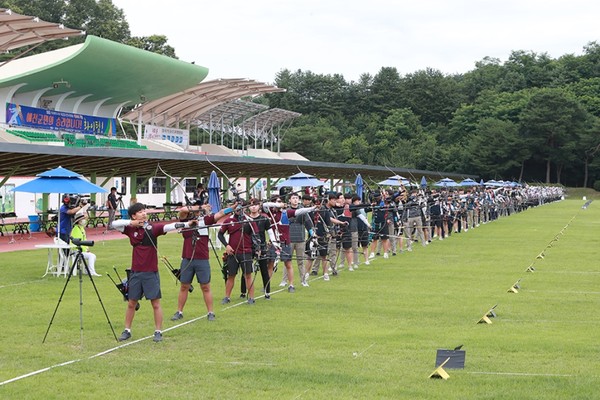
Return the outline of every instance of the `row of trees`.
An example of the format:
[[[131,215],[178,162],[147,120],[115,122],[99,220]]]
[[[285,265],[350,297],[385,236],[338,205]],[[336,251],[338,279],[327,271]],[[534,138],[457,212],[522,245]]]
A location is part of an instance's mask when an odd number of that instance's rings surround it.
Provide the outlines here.
[[[341,74],[324,75],[305,71],[281,70],[275,78],[275,84],[288,90],[284,93],[274,93],[257,100],[269,105],[299,112],[303,114],[286,133],[282,145],[283,150],[300,152],[311,160],[380,165],[474,174],[484,178],[509,179],[586,186],[600,177],[600,45],[591,41],[580,56],[569,54],[553,60],[545,53],[514,51],[503,64],[499,59],[486,58],[476,63],[473,70],[463,74],[446,75],[430,67],[401,77],[395,67],[384,67],[374,76],[363,74],[357,82],[347,82]],[[0,7],[86,31],[91,34],[176,58],[175,49],[167,44],[166,36],[135,37],[131,35],[124,13],[109,0],[12,0],[0,2]],[[53,41],[34,49],[37,53],[80,42],[83,37],[67,41]],[[6,54],[0,60],[10,58],[14,54]]]
[[[519,51],[512,52],[506,62],[488,58],[476,63],[474,70],[459,75],[446,75],[435,69],[425,69],[401,77],[394,67],[384,67],[374,77],[364,73],[357,82],[348,82],[340,75],[318,75],[308,71],[280,70],[274,83],[288,91],[267,96],[269,105],[301,112],[303,116],[287,132],[282,145],[288,151],[300,149],[309,159],[354,163],[363,163],[441,171],[477,174],[485,178],[510,179],[585,186],[600,176],[600,45],[592,42],[585,46],[582,56],[567,55],[552,60],[547,54]]]

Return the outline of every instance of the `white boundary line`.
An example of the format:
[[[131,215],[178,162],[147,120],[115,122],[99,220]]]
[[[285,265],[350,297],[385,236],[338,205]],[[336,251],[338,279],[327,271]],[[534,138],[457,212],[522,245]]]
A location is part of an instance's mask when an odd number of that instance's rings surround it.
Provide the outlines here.
[[[526,291],[533,293],[550,293],[571,294],[600,294],[600,291],[566,291],[546,290],[529,290],[529,289]]]
[[[38,370],[21,375],[2,382],[0,382],[0,386],[33,376],[50,370],[56,368],[72,364],[86,360],[90,360],[95,358],[100,357],[120,349],[154,337],[151,335],[121,344],[85,358],[76,359],[60,363]],[[163,332],[167,332],[194,322],[198,321],[207,317],[206,315],[202,315],[202,316],[194,318],[162,330]],[[235,365],[254,364],[273,366],[277,364],[265,363],[253,363],[237,362],[222,362],[225,364]],[[246,301],[242,301],[224,308],[221,311],[223,312],[247,303]],[[271,295],[282,292],[287,291],[287,288],[282,288],[270,293]],[[322,275],[311,280],[314,281],[322,279]],[[255,298],[263,298],[264,294]]]
[[[38,279],[36,280],[23,282],[11,284],[6,285],[2,285],[1,284],[0,289],[5,288],[11,287],[24,285],[39,282],[44,281],[44,279]]]

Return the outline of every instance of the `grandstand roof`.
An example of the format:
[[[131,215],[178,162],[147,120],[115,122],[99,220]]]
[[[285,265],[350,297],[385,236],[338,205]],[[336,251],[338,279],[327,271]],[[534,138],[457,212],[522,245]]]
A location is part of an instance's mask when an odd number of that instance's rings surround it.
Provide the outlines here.
[[[266,93],[286,91],[285,89],[248,79],[220,79],[201,83],[184,91],[144,104],[121,117],[126,120],[137,123],[141,109],[141,119],[143,123],[164,126],[171,126],[179,122],[187,122],[194,123],[199,119],[204,119],[210,111],[233,100],[245,97],[254,97]],[[234,103],[231,107],[238,107]]]
[[[364,179],[381,180],[393,174],[398,174],[416,179],[425,176],[432,179],[440,179],[441,175],[437,172],[352,164],[346,164],[297,160],[282,160],[248,157],[221,156],[139,150],[92,148],[84,148],[78,149],[31,144],[2,143],[0,147],[0,176],[5,175],[32,176],[61,165],[86,176],[93,174],[97,176],[129,176],[134,172],[141,176],[163,175],[157,169],[158,164],[170,175],[178,177],[209,175],[215,168],[210,162],[214,163],[232,179],[240,177],[286,177],[297,173],[299,169],[320,178],[344,178],[353,180],[359,172]],[[462,179],[466,177],[476,178],[476,176],[447,173],[443,175],[453,179]]]
[[[53,100],[52,107],[59,111],[75,112],[112,117],[116,116],[116,111],[125,105],[133,105],[148,101],[153,101],[196,85],[208,75],[208,69],[203,67],[130,46],[93,36],[87,36],[85,43],[23,58],[13,61],[0,68],[0,94],[7,93],[8,98],[3,100],[16,102],[22,100],[22,105],[38,106],[35,104],[25,104],[41,98]]]
[[[4,8],[0,8],[0,51],[9,51],[13,49],[25,46],[34,45],[51,40],[67,38],[73,36],[79,36],[86,33],[83,31],[66,28],[61,24],[47,22],[35,17],[18,14],[13,12],[9,9]]]

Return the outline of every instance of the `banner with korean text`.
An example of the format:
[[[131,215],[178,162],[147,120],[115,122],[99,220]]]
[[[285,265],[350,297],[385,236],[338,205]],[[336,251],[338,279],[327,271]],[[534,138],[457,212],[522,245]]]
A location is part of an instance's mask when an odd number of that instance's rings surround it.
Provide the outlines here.
[[[47,130],[66,131],[76,133],[112,136],[116,136],[116,119],[103,117],[99,117],[31,107],[10,103],[6,103],[6,123],[12,127],[21,126]]]
[[[151,125],[145,125],[144,134],[144,139],[167,140],[178,145],[184,149],[188,147],[189,141],[189,130],[179,129],[175,128],[163,127]]]

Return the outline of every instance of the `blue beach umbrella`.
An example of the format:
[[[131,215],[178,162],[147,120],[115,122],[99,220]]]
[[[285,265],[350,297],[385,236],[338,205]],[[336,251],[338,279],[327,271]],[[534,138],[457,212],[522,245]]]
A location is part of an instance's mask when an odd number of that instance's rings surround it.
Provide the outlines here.
[[[377,183],[380,185],[385,186],[399,186],[401,185],[406,186],[410,185],[410,181],[406,178],[399,175],[395,175],[391,177],[390,177],[383,181]]]
[[[324,184],[323,182],[311,175],[301,172],[291,176],[287,180],[280,182],[277,186],[278,188],[285,187],[312,187],[323,186]]]
[[[360,174],[357,174],[355,182],[357,196],[361,198],[361,202],[363,197],[364,184],[363,180]]]
[[[207,187],[208,191],[208,201],[211,207],[213,213],[220,211],[221,207],[221,203],[220,196],[221,190],[220,181],[215,171],[212,171],[210,175]]]
[[[463,180],[458,184],[461,186],[476,186],[480,184],[470,178],[467,178]]]
[[[86,180],[82,175],[67,169],[59,166],[60,167],[36,175],[38,178],[11,189],[16,192],[39,193],[55,193],[76,194],[103,193],[107,192],[107,190]],[[58,226],[60,226],[60,213],[58,213]],[[59,198],[59,208],[61,203]]]
[[[444,178],[434,184],[434,186],[449,187],[455,187],[460,185],[453,180],[449,178]]]

